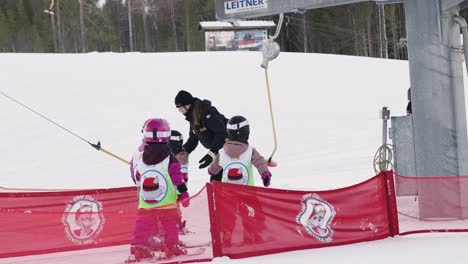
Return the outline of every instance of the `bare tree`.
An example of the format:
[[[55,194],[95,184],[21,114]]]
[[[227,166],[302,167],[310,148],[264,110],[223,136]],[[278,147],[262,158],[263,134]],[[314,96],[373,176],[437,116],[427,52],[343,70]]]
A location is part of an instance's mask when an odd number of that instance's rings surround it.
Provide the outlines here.
[[[385,7],[382,3],[382,22],[383,26],[382,30],[383,34],[384,48],[384,52],[385,58],[389,58],[388,49],[387,29],[386,16],[385,11]]]
[[[390,10],[391,32],[392,30],[392,41],[393,55],[395,59],[399,59],[398,44],[397,26],[396,21],[396,9],[395,5],[392,5],[389,10]]]
[[[379,37],[380,57],[383,58],[388,58],[388,43],[386,29],[386,23],[385,8],[383,4],[378,4],[377,7],[378,7],[379,27]]]
[[[187,41],[186,48],[187,51],[191,51],[190,34],[190,27],[189,4],[189,0],[185,0],[183,1],[184,5],[185,17],[186,35],[186,43]]]
[[[131,1],[133,0],[127,0],[128,21],[129,31],[129,39],[130,51],[132,52],[134,51],[133,40],[133,33],[132,18],[132,14]]]
[[[152,49],[150,40],[150,36],[148,24],[148,19],[149,9],[148,0],[144,0],[143,9],[143,26],[145,42],[145,51],[149,52],[153,50]]]
[[[65,49],[63,35],[63,28],[61,15],[60,6],[60,0],[56,0],[56,7],[57,25],[57,43],[58,41],[59,50],[61,53],[65,52]]]
[[[52,38],[54,50],[54,52],[56,52],[58,51],[57,38],[57,30],[55,21],[55,17],[54,15],[50,15],[51,25]]]
[[[175,6],[175,2],[177,2],[173,0],[169,0],[170,16],[171,23],[172,37],[173,38],[175,51],[179,51],[177,34],[176,13]]]
[[[372,6],[368,5],[366,9],[367,13],[366,20],[367,18],[367,40],[368,56],[373,56],[373,48],[372,29]]]
[[[379,53],[379,57],[382,58],[383,56],[383,49],[382,32],[382,21],[381,10],[379,5],[377,5],[377,9],[378,15],[377,14],[378,20],[378,41]]]
[[[353,11],[351,9],[351,12],[347,12],[347,16],[348,22],[352,27],[353,31],[352,39],[353,37],[353,45],[355,54],[359,55],[363,55],[362,54],[360,47],[359,36],[359,31],[356,24],[356,19]]]
[[[86,46],[86,39],[84,19],[84,0],[79,0],[80,20],[81,41],[81,50],[84,54],[87,51]]]
[[[309,52],[308,51],[308,37],[307,31],[308,33],[307,26],[307,12],[304,12],[303,17],[303,48],[305,53]]]

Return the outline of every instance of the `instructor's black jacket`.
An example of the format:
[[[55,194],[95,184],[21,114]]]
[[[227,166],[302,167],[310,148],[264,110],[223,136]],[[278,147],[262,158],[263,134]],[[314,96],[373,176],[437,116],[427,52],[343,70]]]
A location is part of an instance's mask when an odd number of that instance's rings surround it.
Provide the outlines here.
[[[186,120],[190,122],[190,129],[188,141],[184,144],[184,148],[189,154],[197,147],[199,141],[206,148],[216,154],[223,146],[227,137],[227,129],[226,127],[228,120],[213,106],[209,100],[202,100],[195,98],[194,102],[186,114]],[[197,126],[194,114],[199,114],[199,123]]]

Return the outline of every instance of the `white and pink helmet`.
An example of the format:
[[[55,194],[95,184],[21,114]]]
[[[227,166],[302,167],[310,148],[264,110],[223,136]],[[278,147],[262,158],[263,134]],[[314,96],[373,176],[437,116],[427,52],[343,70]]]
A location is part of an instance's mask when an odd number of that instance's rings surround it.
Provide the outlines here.
[[[143,135],[143,140],[148,143],[148,142],[161,143],[168,143],[171,135],[171,131],[170,126],[167,120],[159,118],[151,118],[146,121],[142,131]]]

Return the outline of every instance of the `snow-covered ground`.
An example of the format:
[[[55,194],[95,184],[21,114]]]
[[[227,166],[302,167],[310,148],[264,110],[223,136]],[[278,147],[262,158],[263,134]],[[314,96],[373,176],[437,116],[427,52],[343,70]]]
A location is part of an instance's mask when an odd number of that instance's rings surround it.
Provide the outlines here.
[[[181,88],[202,99],[209,99],[226,116],[243,115],[249,119],[251,126],[251,143],[267,158],[274,147],[264,71],[260,66],[262,54],[258,52],[126,54],[96,53],[75,55],[41,54],[0,54],[0,91],[43,115],[43,118],[0,94],[0,187],[12,188],[83,189],[128,186],[132,184],[126,164],[89,146],[86,141],[93,143],[101,142],[103,148],[126,159],[130,159],[139,142],[142,123],[149,117],[161,117],[169,120],[173,128],[188,136],[188,124],[174,106],[174,97]],[[382,125],[378,112],[384,106],[389,106],[393,116],[404,115],[409,77],[408,62],[347,56],[283,53],[270,64],[269,75],[278,141],[278,150],[274,157],[280,166],[273,168],[272,187],[277,188],[315,191],[338,188],[354,184],[374,176],[372,161],[376,150],[381,145]],[[337,247],[298,251],[239,260],[215,259],[214,263],[394,263],[402,261],[428,263],[465,263],[463,251],[466,246],[467,234],[429,234],[391,238],[379,241]],[[116,247],[0,260],[1,263],[117,263],[127,256],[128,246]],[[209,178],[205,170],[198,170],[198,161],[207,151],[200,145],[190,158],[190,193],[195,194]],[[50,119],[69,131],[60,128],[44,118]]]

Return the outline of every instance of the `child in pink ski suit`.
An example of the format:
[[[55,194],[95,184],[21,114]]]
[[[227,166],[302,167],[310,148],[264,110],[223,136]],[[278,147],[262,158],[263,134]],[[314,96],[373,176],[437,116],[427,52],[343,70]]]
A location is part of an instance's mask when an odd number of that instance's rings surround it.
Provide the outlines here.
[[[183,137],[181,133],[179,131],[175,130],[171,130],[171,134],[169,142],[169,146],[171,150],[171,153],[175,156],[176,160],[180,163],[181,167],[181,172],[183,176],[183,178],[186,184],[188,181],[188,160],[189,156],[188,154],[183,147]],[[138,151],[142,152],[144,150],[144,146],[148,144],[142,138],[142,142],[138,148]]]
[[[167,257],[184,254],[184,250],[180,248],[179,241],[177,223],[177,205],[175,204],[179,197],[182,198],[182,204],[187,207],[189,194],[181,172],[181,165],[172,154],[168,144],[171,132],[169,124],[166,120],[157,118],[146,120],[143,130],[144,140],[143,151],[137,151],[133,156],[130,167],[132,179],[138,188],[139,210],[131,243],[131,257],[128,259],[137,261],[142,259],[149,258],[153,256],[152,250],[164,251]]]

